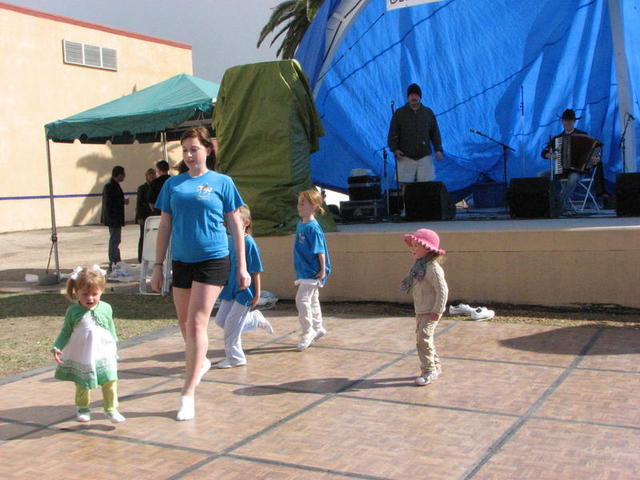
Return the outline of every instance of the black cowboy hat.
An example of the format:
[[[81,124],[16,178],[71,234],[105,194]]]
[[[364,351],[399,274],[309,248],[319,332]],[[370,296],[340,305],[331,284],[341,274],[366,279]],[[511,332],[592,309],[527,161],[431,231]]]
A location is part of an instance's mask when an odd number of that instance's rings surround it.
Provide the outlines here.
[[[561,119],[566,120],[578,120],[582,118],[583,117],[576,117],[575,111],[571,109],[566,109],[562,114]]]

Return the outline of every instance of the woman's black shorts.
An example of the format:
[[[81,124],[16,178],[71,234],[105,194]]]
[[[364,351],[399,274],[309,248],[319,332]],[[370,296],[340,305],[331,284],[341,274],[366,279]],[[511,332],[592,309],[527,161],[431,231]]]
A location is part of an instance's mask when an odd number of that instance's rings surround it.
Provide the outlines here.
[[[175,260],[172,263],[173,275],[172,282],[173,286],[179,288],[190,289],[193,281],[209,285],[223,286],[226,284],[230,267],[229,256],[221,258],[214,259],[193,263],[188,263]]]

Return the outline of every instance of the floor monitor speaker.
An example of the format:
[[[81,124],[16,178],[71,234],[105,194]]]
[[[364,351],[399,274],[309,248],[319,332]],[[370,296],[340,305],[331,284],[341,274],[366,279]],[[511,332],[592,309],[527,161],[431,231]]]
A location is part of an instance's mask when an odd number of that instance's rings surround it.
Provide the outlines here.
[[[619,216],[640,216],[640,173],[621,173],[616,176],[616,214]]]
[[[554,184],[548,178],[540,177],[535,177],[531,178],[513,178],[510,182],[508,192],[508,200],[511,216],[515,218],[554,218],[558,216],[559,212],[557,206]]]
[[[449,220],[455,218],[455,205],[451,200],[445,185],[441,182],[418,182],[405,184],[404,201],[405,211],[407,219],[412,220]]]

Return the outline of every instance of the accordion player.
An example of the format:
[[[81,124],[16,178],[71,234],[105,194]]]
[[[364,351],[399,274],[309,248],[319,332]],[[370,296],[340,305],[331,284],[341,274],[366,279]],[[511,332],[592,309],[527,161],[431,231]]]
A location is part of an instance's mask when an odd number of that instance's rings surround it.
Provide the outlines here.
[[[568,135],[559,135],[550,140],[549,144],[551,155],[553,162],[553,173],[554,177],[562,178],[573,172],[584,174],[589,172],[601,160],[601,151],[602,143],[598,140],[589,136],[585,133],[576,133],[575,131]]]

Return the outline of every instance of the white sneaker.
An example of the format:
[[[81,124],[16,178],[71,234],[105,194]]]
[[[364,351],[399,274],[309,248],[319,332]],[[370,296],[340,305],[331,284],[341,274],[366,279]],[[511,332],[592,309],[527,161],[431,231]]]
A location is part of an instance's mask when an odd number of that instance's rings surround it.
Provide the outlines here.
[[[263,290],[262,291],[256,308],[265,309],[270,309],[274,307],[278,300],[277,296],[271,292]]]
[[[311,327],[308,331],[301,336],[299,344],[297,345],[297,349],[298,351],[302,351],[308,348],[315,338],[316,334],[316,331],[312,328]]]
[[[196,385],[200,383],[204,375],[210,370],[212,365],[210,360],[206,357],[197,378]]]
[[[457,305],[450,305],[449,308],[449,314],[457,316],[462,315],[471,316],[473,311],[474,311],[474,308],[466,304],[461,303]]]
[[[176,420],[181,421],[189,420],[195,418],[195,402],[193,396],[181,396],[179,409],[177,413]]]
[[[425,386],[431,383],[437,379],[440,375],[441,369],[436,366],[435,370],[428,374],[420,376],[415,378],[414,382],[416,386]]]
[[[77,410],[76,417],[77,421],[82,422],[89,422],[91,419],[91,414],[89,409],[83,408],[78,408]]]
[[[472,320],[477,321],[483,321],[492,319],[495,315],[495,312],[484,307],[478,307],[474,309],[470,316]]]
[[[253,313],[257,318],[257,324],[258,328],[264,329],[270,335],[274,333],[274,330],[271,324],[264,316],[259,310],[254,310]]]
[[[325,328],[321,327],[319,327],[316,331],[316,333],[313,340],[314,342],[317,341],[327,334],[327,330]]]
[[[225,359],[215,364],[214,367],[218,369],[225,369],[229,368],[242,366],[246,365],[246,362],[234,363],[230,360],[226,358]]]
[[[110,419],[112,423],[120,423],[125,421],[126,420],[124,416],[123,415],[119,413],[119,411],[114,409],[114,410],[109,411],[105,411],[105,413],[106,417]]]

